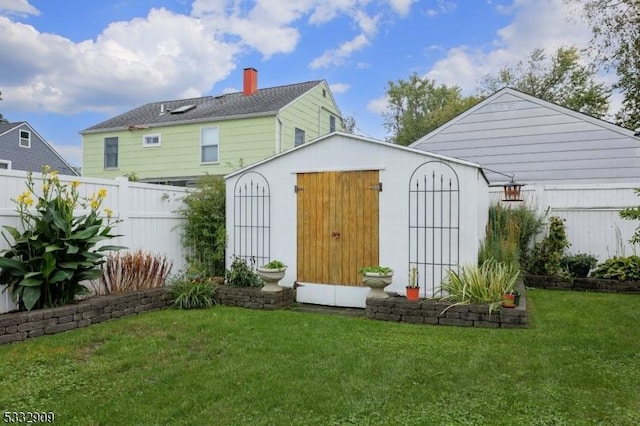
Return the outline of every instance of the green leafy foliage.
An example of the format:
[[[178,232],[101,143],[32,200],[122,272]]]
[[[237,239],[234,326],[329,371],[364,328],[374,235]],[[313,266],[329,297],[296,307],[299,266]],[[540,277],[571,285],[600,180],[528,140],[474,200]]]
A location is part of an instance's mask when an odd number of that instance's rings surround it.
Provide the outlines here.
[[[539,243],[535,245],[527,267],[527,271],[536,275],[563,276],[567,275],[563,267],[562,262],[565,249],[571,246],[566,236],[565,223],[565,219],[555,216],[549,217],[549,228],[547,236]]]
[[[640,220],[640,207],[628,207],[630,208],[625,208],[621,210],[619,214],[622,219],[629,220]],[[632,244],[636,244],[640,243],[640,224],[636,229],[633,235],[629,241]],[[634,191],[636,195],[640,195],[640,188],[635,188]]]
[[[400,79],[396,82],[389,81],[386,90],[387,112],[383,114],[384,126],[389,134],[392,141],[397,144],[408,145],[445,123],[477,103],[480,99],[472,96],[468,97],[462,96],[460,87],[454,86],[450,87],[443,84],[438,86],[434,80],[424,79],[415,73],[410,76],[408,80]]]
[[[530,252],[529,245],[532,239],[543,227],[543,220],[532,210],[524,204],[506,208],[499,204],[495,204],[489,207],[489,218],[486,230],[486,235],[479,252],[479,265],[492,258],[502,263],[517,264],[522,265],[526,264]]]
[[[279,270],[283,269],[287,267],[288,266],[281,261],[277,260],[273,260],[268,263],[262,266],[262,268],[269,269],[279,269]]]
[[[184,277],[182,278],[173,280],[170,284],[170,292],[174,306],[180,309],[197,309],[210,307],[216,304],[214,298],[217,287],[211,279],[203,279],[198,277],[190,278]]]
[[[191,269],[196,269],[209,276],[222,276],[225,270],[224,263],[226,235],[225,226],[225,187],[224,182],[220,177],[209,175],[204,175],[199,180],[195,191],[186,196],[184,200],[185,207],[177,211],[187,219],[181,228],[182,232],[182,245],[192,252],[187,258]]]
[[[235,257],[230,267],[230,269],[225,272],[225,281],[227,285],[237,287],[262,287],[263,283],[261,279],[249,266],[245,260],[239,257]]]
[[[592,255],[584,253],[579,253],[577,254],[564,256],[561,261],[561,263],[569,272],[572,276],[577,277],[586,277],[591,269],[597,264],[597,258]]]
[[[519,268],[514,263],[501,263],[494,259],[489,259],[480,265],[470,265],[461,267],[460,271],[450,270],[442,285],[441,289],[449,294],[442,299],[461,303],[459,304],[488,303],[490,311],[495,310],[502,302],[503,295],[513,291],[520,274]]]
[[[486,75],[481,83],[481,94],[486,96],[504,87],[511,87],[536,97],[565,106],[572,109],[598,117],[604,116],[608,111],[610,91],[604,84],[596,82],[597,68],[592,64],[585,64],[576,47],[559,47],[552,57],[548,58],[543,48],[537,48],[530,52],[526,60],[518,62],[515,66],[509,66],[502,69],[495,75]]]
[[[583,6],[584,15],[591,26],[593,37],[589,53],[609,70],[614,69],[619,79],[614,86],[623,96],[621,109],[615,114],[617,124],[632,129],[640,128],[640,3],[636,0],[577,0]],[[576,3],[576,0],[565,0],[567,2]]]
[[[377,266],[370,266],[364,267],[359,270],[360,274],[369,273],[385,274],[389,274],[393,272],[393,271],[390,267],[375,265]]]
[[[600,264],[592,271],[591,276],[597,278],[615,279],[621,281],[636,281],[640,280],[640,256],[634,255],[630,256],[615,256],[607,260]]]
[[[56,172],[44,167],[41,191],[37,190],[32,174],[28,174],[26,191],[15,199],[22,232],[14,227],[4,226],[3,236],[11,246],[0,258],[0,282],[7,284],[9,290],[21,308],[29,310],[36,308],[59,306],[72,302],[76,295],[86,293],[87,289],[79,282],[101,278],[102,272],[98,266],[104,262],[103,252],[120,249],[122,247],[106,245],[96,248],[96,244],[114,237],[112,230],[115,221],[111,219],[111,209],[105,208],[106,222],[100,214],[100,207],[106,195],[106,189],[101,189],[88,198],[80,196],[78,191],[79,181],[66,185],[61,183]],[[80,208],[88,210],[87,214],[76,215],[74,211]],[[34,197],[37,201],[33,210]]]

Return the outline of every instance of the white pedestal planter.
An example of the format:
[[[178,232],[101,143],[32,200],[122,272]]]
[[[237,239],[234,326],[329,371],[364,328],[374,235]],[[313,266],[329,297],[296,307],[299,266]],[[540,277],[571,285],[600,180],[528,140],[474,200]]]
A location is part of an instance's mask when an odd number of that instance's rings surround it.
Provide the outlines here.
[[[283,290],[283,287],[279,286],[278,283],[284,276],[286,271],[286,267],[279,269],[270,269],[266,268],[258,267],[257,272],[260,277],[265,283],[261,290],[264,292],[279,292]]]
[[[364,285],[369,287],[370,291],[366,298],[379,299],[385,299],[390,296],[382,290],[386,287],[391,284],[392,280],[393,272],[387,273],[365,272],[363,275],[363,281]]]

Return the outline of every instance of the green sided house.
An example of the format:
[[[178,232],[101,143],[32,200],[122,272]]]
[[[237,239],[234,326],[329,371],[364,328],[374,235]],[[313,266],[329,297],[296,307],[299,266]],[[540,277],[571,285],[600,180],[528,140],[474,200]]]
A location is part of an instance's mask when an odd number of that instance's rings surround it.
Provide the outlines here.
[[[261,89],[257,87],[257,70],[248,67],[244,72],[243,91],[223,95],[149,103],[81,131],[83,142],[83,176],[111,178],[133,173],[142,181],[184,186],[193,184],[202,174],[223,175],[332,132],[342,130],[342,117],[326,81],[321,80]]]

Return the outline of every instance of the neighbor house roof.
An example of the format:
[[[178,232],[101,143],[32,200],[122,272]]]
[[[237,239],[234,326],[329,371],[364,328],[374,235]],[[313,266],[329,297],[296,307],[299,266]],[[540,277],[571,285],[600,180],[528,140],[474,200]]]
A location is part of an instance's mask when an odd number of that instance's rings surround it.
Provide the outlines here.
[[[25,124],[25,122],[18,122],[10,123],[0,122],[0,136],[1,136],[11,130],[23,124]]]
[[[601,119],[532,96],[511,88],[505,87],[410,145],[414,148],[475,162],[484,168],[490,181],[497,182],[509,180],[509,176],[515,176],[516,181],[553,183],[624,182],[640,180],[640,139],[634,136],[634,132]]]
[[[323,82],[323,80],[312,81],[269,88],[259,89],[251,95],[246,96],[241,92],[196,98],[155,102],[144,105],[88,128],[79,133],[83,134],[103,132],[109,130],[119,130],[131,128],[143,128],[147,126],[165,126],[193,122],[212,121],[236,118],[274,114],[314,87]]]

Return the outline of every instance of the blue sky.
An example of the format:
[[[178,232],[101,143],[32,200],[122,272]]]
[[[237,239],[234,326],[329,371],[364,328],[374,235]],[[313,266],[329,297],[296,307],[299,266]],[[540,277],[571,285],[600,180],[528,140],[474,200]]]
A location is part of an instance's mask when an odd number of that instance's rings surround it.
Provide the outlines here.
[[[120,0],[102,1],[0,0],[0,69],[1,113],[10,121],[27,121],[72,164],[81,165],[81,130],[140,105],[150,102],[224,93],[242,89],[242,68],[253,67],[259,71],[258,87],[268,87],[320,79],[326,79],[343,114],[355,117],[358,133],[382,139],[387,135],[381,122],[386,84],[416,72],[444,84],[460,86],[465,94],[475,93],[480,78],[520,59],[537,46],[552,51],[561,46],[586,47],[591,36],[576,7],[561,0],[254,0]]]

